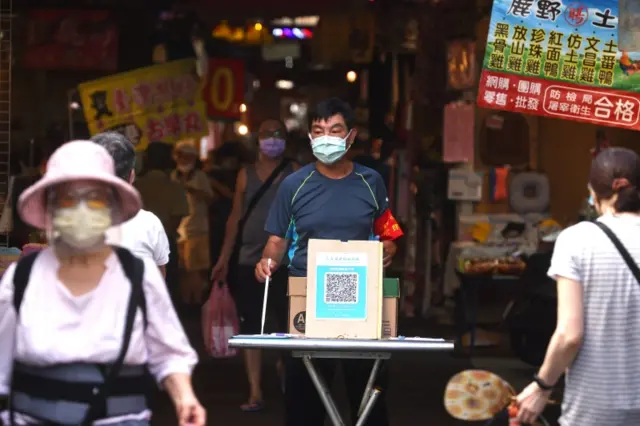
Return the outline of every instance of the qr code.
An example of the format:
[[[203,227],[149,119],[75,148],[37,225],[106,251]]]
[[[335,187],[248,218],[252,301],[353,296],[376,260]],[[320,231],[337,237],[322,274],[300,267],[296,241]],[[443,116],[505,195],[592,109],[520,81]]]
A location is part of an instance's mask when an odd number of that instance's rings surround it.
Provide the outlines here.
[[[325,273],[325,303],[342,304],[354,304],[358,303],[358,273]]]

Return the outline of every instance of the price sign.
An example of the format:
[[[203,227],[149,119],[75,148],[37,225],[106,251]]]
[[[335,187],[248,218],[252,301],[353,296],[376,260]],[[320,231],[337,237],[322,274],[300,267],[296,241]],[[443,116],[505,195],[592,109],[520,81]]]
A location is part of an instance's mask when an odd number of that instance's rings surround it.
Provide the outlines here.
[[[245,71],[243,62],[238,60],[228,59],[220,59],[212,58],[209,63],[209,69],[206,83],[203,89],[204,90],[203,97],[207,104],[207,115],[210,120],[238,120],[241,118],[240,107],[244,100],[245,85],[244,78]]]

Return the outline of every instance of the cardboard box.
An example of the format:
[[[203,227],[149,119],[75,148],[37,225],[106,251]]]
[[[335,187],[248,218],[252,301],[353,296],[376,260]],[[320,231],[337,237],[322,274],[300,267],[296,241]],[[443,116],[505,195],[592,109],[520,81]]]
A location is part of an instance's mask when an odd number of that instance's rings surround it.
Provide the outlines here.
[[[311,239],[309,243],[307,265],[306,332],[307,337],[322,338],[381,339],[381,332],[383,291],[382,287],[383,269],[382,265],[383,255],[382,243],[374,240],[364,241],[350,241]]]
[[[301,335],[305,334],[306,326],[306,299],[307,281],[306,277],[290,277],[288,286],[289,304],[289,333],[294,334]],[[383,302],[381,332],[382,338],[397,337],[397,326],[399,291],[399,280],[396,278],[383,278]]]

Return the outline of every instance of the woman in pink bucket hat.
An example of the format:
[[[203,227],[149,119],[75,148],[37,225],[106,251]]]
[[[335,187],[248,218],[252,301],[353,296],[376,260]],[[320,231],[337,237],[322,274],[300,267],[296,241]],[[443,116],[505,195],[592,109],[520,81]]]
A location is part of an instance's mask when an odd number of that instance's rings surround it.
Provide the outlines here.
[[[89,141],[74,141],[63,145],[50,157],[45,175],[21,195],[17,209],[25,222],[48,233],[49,247],[39,252],[28,255],[9,267],[0,282],[0,402],[4,398],[6,409],[2,414],[4,424],[148,426],[151,415],[148,397],[153,391],[152,377],[169,393],[176,407],[180,425],[205,425],[205,412],[195,396],[191,384],[191,373],[198,357],[190,346],[174,310],[162,276],[153,261],[138,259],[125,249],[105,244],[105,233],[109,228],[132,218],[141,207],[140,197],[134,188],[115,175],[113,159],[103,147]]]

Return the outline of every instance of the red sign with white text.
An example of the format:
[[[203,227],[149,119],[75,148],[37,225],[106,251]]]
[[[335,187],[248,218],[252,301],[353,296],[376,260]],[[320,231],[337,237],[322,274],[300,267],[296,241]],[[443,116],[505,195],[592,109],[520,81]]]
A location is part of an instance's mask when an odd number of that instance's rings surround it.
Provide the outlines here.
[[[203,89],[203,97],[207,106],[207,115],[210,120],[240,120],[241,117],[240,106],[244,101],[245,85],[245,70],[243,61],[232,59],[215,59],[210,59],[206,84]]]
[[[33,69],[56,70],[85,70],[116,71],[118,59],[118,27],[113,15],[108,11],[35,10],[29,12],[29,26],[27,44],[23,60],[25,67]]]
[[[503,72],[495,72],[484,70],[479,87],[478,105],[483,107],[539,115],[625,128],[636,130],[640,130],[640,93],[627,92],[597,88],[589,88],[588,86],[522,76]]]

